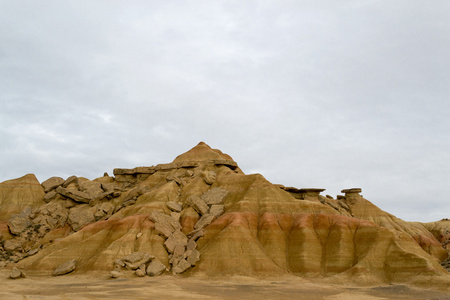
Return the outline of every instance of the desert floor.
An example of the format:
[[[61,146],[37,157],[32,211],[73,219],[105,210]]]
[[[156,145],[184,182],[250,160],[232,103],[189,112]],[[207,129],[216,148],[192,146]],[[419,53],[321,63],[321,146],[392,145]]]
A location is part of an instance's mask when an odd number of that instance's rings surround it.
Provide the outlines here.
[[[405,285],[399,285],[372,287],[350,287],[327,285],[312,282],[295,276],[279,278],[273,280],[244,277],[233,277],[208,279],[204,278],[187,278],[168,276],[133,278],[126,278],[112,279],[105,275],[81,275],[73,274],[57,277],[28,275],[27,278],[12,280],[8,278],[9,271],[3,270],[0,274],[0,299],[140,299],[289,299],[327,299],[331,300],[354,299],[450,299],[450,293],[413,288]]]

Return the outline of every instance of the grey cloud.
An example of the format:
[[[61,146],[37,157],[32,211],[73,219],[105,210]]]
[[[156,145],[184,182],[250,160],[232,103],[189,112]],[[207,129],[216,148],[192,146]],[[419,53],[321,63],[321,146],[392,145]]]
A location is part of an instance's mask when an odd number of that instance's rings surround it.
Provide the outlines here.
[[[336,195],[344,188],[361,186],[365,196],[383,209],[405,219],[430,221],[448,216],[449,208],[444,196],[450,192],[447,186],[449,175],[449,111],[450,29],[448,25],[449,5],[445,0],[426,4],[421,1],[213,1],[202,1],[194,3],[149,1],[13,1],[0,3],[0,181],[17,177],[29,172],[36,173],[41,181],[53,175],[64,176],[76,175],[94,178],[116,167],[130,167],[168,162],[201,140],[231,155],[246,172],[259,172],[272,182],[301,187],[312,186],[327,188],[326,193]]]

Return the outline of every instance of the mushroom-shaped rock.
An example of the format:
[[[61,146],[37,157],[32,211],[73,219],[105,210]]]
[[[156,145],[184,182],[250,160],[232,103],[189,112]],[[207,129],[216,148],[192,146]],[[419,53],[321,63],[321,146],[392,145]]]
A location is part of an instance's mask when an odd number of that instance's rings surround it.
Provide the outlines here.
[[[324,191],[325,191],[325,189],[317,188],[303,188],[299,189],[299,191],[301,194],[301,198],[305,200],[317,202],[320,202],[319,197],[320,193]]]
[[[76,259],[72,259],[72,260],[67,261],[55,269],[53,273],[54,276],[64,275],[69,273],[75,270],[76,266]]]
[[[362,191],[362,189],[360,188],[351,188],[349,189],[344,189],[340,192],[347,194],[348,193],[361,193]]]
[[[359,200],[361,199],[361,195],[359,194],[363,191],[362,190],[361,188],[351,188],[349,189],[345,189],[340,192],[345,193],[345,200],[346,204],[350,205],[354,204]]]

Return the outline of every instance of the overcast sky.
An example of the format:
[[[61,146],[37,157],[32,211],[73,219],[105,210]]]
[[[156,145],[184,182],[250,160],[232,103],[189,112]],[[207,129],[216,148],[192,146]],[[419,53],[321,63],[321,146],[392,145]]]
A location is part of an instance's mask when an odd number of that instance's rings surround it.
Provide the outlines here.
[[[231,155],[245,173],[262,173],[270,182],[299,187],[321,187],[334,197],[344,188],[361,187],[365,197],[381,208],[405,220],[428,222],[450,217],[450,1],[420,1],[411,0],[299,1],[46,1],[0,0],[0,182],[33,172],[41,182],[52,176],[82,176],[93,179],[117,167],[130,168],[169,162],[202,141]]]

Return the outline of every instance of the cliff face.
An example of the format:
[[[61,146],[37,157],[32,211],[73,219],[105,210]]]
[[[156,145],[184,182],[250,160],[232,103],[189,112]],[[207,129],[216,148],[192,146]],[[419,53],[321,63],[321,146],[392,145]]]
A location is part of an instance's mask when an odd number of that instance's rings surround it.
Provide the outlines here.
[[[363,284],[373,284],[399,282],[429,282],[430,278],[443,289],[449,289],[450,275],[441,265],[447,259],[449,223],[444,221],[426,224],[405,222],[381,210],[360,195],[358,189],[345,190],[345,195],[337,199],[320,196],[320,190],[291,188],[272,184],[259,174],[245,175],[231,157],[201,143],[169,164],[129,169],[114,169],[114,177],[106,176],[91,180],[75,176],[65,179],[55,177],[39,184],[33,175],[0,184],[1,215],[3,238],[0,254],[1,265],[12,266],[14,262],[28,270],[50,272],[66,261],[76,259],[76,272],[120,270],[121,266],[146,274],[155,260],[160,262],[167,269],[161,272],[210,275],[237,274],[256,276],[291,274],[307,277],[319,277],[338,282],[342,280]],[[133,269],[125,258],[132,253],[149,254],[154,256]]]

